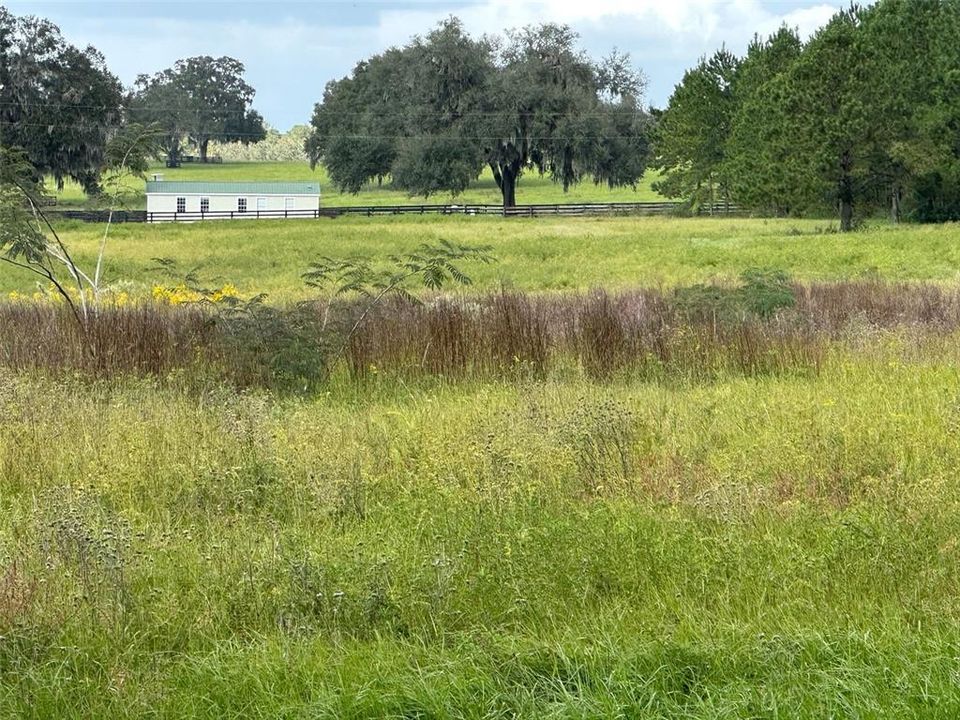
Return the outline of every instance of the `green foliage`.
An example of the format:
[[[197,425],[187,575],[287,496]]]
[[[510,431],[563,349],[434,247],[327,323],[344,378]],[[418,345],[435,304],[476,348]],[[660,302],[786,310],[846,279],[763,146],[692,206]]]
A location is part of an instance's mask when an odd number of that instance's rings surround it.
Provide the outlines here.
[[[646,167],[648,118],[638,106],[643,80],[630,66],[626,56],[614,54],[599,64],[588,59],[577,47],[577,36],[567,27],[547,24],[509,33],[506,41],[470,38],[456,19],[449,19],[422,38],[358,64],[350,76],[329,84],[312,118],[313,133],[305,145],[312,163],[323,162],[340,190],[356,193],[366,182],[392,177],[394,183],[412,194],[427,196],[440,192],[460,193],[489,166],[506,207],[515,205],[517,180],[528,170],[548,175],[566,190],[590,174],[596,184],[634,187]]]
[[[680,311],[689,317],[700,320],[740,321],[750,317],[769,318],[779,310],[792,307],[797,299],[789,276],[783,270],[750,268],[741,273],[739,286],[731,286],[699,284],[674,290],[674,301]]]
[[[303,276],[308,285],[328,292],[334,297],[349,294],[355,294],[370,300],[378,300],[390,294],[397,294],[411,299],[408,282],[416,277],[425,289],[437,291],[450,282],[468,286],[472,281],[459,267],[458,263],[462,261],[476,261],[486,264],[494,262],[494,257],[489,254],[490,246],[474,246],[460,245],[444,239],[435,245],[424,243],[412,252],[388,256],[384,263],[362,257],[344,258],[325,257],[311,264],[309,269]]]
[[[393,184],[401,188],[417,188],[425,196],[448,192],[455,196],[461,195],[478,176],[477,168],[481,166],[482,157],[477,148],[465,143],[456,136],[436,136],[424,138],[410,138],[398,144],[397,155],[390,171]]]
[[[198,147],[201,158],[206,158],[210,141],[254,143],[267,136],[262,117],[249,107],[256,92],[243,78],[245,69],[242,63],[234,58],[201,56],[178,60],[175,65],[152,76],[139,75],[130,102],[130,112],[137,121],[144,123],[157,123],[167,132],[164,144],[170,158],[174,158],[181,153],[181,141],[186,136]]]
[[[731,53],[723,48],[708,59],[703,59],[696,68],[687,71],[670,98],[667,109],[658,120],[655,135],[656,167],[663,171],[663,178],[655,184],[655,189],[667,196],[688,198],[694,206],[709,205],[729,198],[729,179],[722,174],[726,146],[734,105],[732,87],[738,67],[738,59]]]
[[[176,260],[171,258],[153,258],[154,265],[152,272],[171,281],[175,288],[185,288],[196,296],[196,300],[189,301],[205,310],[215,333],[209,349],[210,362],[228,366],[214,369],[220,371],[236,385],[242,387],[263,387],[278,391],[304,392],[316,389],[327,375],[338,328],[329,324],[312,302],[302,302],[282,306],[266,302],[268,297],[264,292],[247,298],[224,293],[222,287],[214,288],[202,279],[199,267],[184,271]]]
[[[754,39],[739,67],[733,89],[735,108],[725,151],[723,174],[729,179],[732,196],[738,204],[766,214],[787,215],[819,209],[814,202],[811,206],[810,178],[795,153],[796,139],[784,130],[788,122],[786,99],[788,92],[786,74],[802,53],[802,43],[794,31],[783,28],[766,40]]]
[[[788,274],[781,270],[751,268],[744,271],[740,276],[743,284],[741,290],[744,307],[750,312],[764,318],[770,317],[779,310],[793,306],[796,299],[791,280]]]
[[[817,181],[816,188],[825,199],[839,209],[841,230],[852,230],[854,201],[864,192],[866,184],[866,157],[871,151],[869,134],[875,119],[869,118],[864,104],[863,49],[859,35],[860,19],[858,10],[852,9],[838,14],[813,37],[801,56],[790,69],[786,102],[788,121],[784,130],[794,138],[797,145],[796,155]],[[817,112],[809,112],[810,107],[817,108]]]
[[[86,314],[83,293],[88,278],[82,274],[51,223],[45,217],[41,208],[45,197],[42,184],[38,179],[38,173],[23,151],[18,149],[11,150],[0,146],[0,262],[31,275],[37,276],[54,288],[60,299],[68,305],[79,325],[83,326]],[[81,308],[78,307],[65,285],[68,280],[73,282],[79,295]]]
[[[703,61],[678,86],[658,126],[657,163],[666,172],[658,187],[665,194],[697,201],[717,183],[737,206],[765,214],[838,213],[842,230],[851,230],[863,217],[883,209],[895,223],[903,217],[940,220],[960,217],[960,206],[956,205],[960,127],[956,68],[960,66],[960,5],[950,0],[918,2],[883,0],[865,7],[855,5],[839,12],[804,45],[793,31],[783,28],[766,40],[756,38],[743,58],[720,63]]]
[[[37,181],[35,167],[28,161],[25,152],[0,147],[0,252],[10,261],[21,261],[27,264],[42,261],[46,242],[44,234],[32,210],[32,204],[40,204],[44,197],[42,184]]]
[[[67,42],[53,23],[36,17],[17,17],[0,6],[0,147],[22,149],[38,174],[52,176],[59,188],[67,178],[77,181],[89,194],[96,194],[109,137],[121,123],[122,88],[119,80],[107,69],[103,56],[91,46],[82,51]]]

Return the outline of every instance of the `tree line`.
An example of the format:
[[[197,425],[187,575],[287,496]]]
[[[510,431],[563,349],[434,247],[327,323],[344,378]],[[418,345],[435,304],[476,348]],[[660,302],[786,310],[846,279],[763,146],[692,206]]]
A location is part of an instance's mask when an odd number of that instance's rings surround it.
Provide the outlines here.
[[[663,111],[643,106],[644,77],[625,54],[614,51],[600,60],[588,56],[569,27],[547,23],[493,36],[471,37],[456,18],[447,19],[425,35],[359,62],[348,76],[327,83],[302,144],[312,166],[322,162],[338,189],[356,194],[367,182],[389,180],[412,195],[460,192],[488,169],[500,189],[505,207],[516,204],[519,179],[530,172],[550,176],[565,189],[584,180],[612,186],[634,186],[650,166],[659,170],[658,191],[696,207],[727,203],[760,215],[838,214],[844,231],[866,216],[884,211],[894,220],[940,221],[960,218],[960,0],[882,0],[868,7],[850,6],[805,41],[786,26],[767,38],[756,37],[741,57],[723,48],[685,72]],[[190,143],[204,159],[211,143],[254,143],[268,136],[263,118],[251,107],[256,92],[244,79],[244,66],[233,58],[194,57],[123,87],[95,48],[73,48],[49,20],[15,16],[0,7],[0,147],[20,149],[40,177],[51,176],[59,186],[69,177],[96,195],[112,136],[136,124],[154,128],[164,155],[174,161]]]
[[[255,91],[243,78],[244,66],[234,58],[192,57],[153,75],[140,75],[133,88],[125,88],[107,66],[102,54],[91,46],[81,50],[67,42],[58,27],[48,20],[31,16],[17,17],[0,5],[0,149],[17,149],[33,167],[38,177],[50,176],[60,189],[67,178],[78,182],[90,196],[101,193],[100,178],[109,166],[111,141],[136,126],[147,128],[158,137],[158,145],[170,160],[178,158],[186,139],[195,145],[204,159],[211,141],[255,142],[266,136],[263,119],[251,106]]]
[[[922,221],[960,220],[960,3],[955,0],[882,0],[868,7],[853,6],[838,13],[805,43],[787,27],[766,38],[755,38],[742,58],[722,49],[686,72],[657,123],[654,164],[664,175],[656,187],[667,196],[689,198],[693,203],[730,202],[760,214],[780,215],[837,212],[842,230],[850,230],[860,218],[882,212],[896,222],[905,216]]]

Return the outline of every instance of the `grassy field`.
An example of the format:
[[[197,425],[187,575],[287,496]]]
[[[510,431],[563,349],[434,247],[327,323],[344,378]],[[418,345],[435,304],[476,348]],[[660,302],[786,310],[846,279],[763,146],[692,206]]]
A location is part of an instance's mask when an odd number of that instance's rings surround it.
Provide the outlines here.
[[[444,239],[462,243],[491,245],[498,263],[469,269],[478,287],[489,288],[503,284],[526,290],[583,289],[593,287],[670,286],[736,278],[745,267],[780,268],[803,280],[874,276],[891,280],[957,281],[960,264],[960,229],[956,225],[891,227],[881,225],[849,235],[825,233],[830,227],[826,221],[730,219],[616,218],[514,219],[466,217],[420,216],[376,218],[350,217],[304,221],[221,222],[198,224],[115,225],[111,232],[106,279],[146,289],[156,280],[170,281],[153,271],[156,257],[175,259],[184,273],[195,268],[207,282],[233,282],[246,294],[265,292],[278,301],[303,297],[309,292],[300,279],[310,261],[322,256],[370,255],[376,257]],[[90,266],[103,229],[96,224],[70,223],[61,232],[83,266]],[[30,292],[34,281],[28,273],[0,267],[0,292]]]
[[[875,228],[846,236],[824,232],[824,222],[632,218],[541,221],[468,218],[344,218],[330,221],[116,227],[108,254],[110,278],[132,288],[152,285],[151,258],[159,255],[280,301],[306,297],[299,275],[317,254],[389,253],[441,238],[493,245],[499,264],[473,269],[479,292],[510,285],[536,292],[600,286],[629,292],[602,303],[554,306],[550,334],[560,349],[543,372],[527,371],[522,351],[473,376],[432,369],[417,346],[415,372],[397,372],[378,360],[352,375],[341,366],[309,388],[235,384],[196,365],[201,331],[187,344],[137,332],[153,316],[135,311],[112,347],[124,357],[153,342],[158,355],[182,361],[161,372],[105,372],[107,359],[94,352],[73,368],[56,367],[52,350],[67,340],[42,335],[39,322],[58,310],[0,301],[0,718],[953,718],[960,715],[960,293],[956,226]],[[729,282],[754,266],[783,269],[799,281],[861,279],[841,286],[790,285],[791,303],[763,315],[713,313],[729,295],[685,286],[713,280]],[[472,299],[453,306],[433,304],[406,317],[429,347],[444,342],[459,354],[480,352],[453,332],[470,318],[482,324],[492,311]],[[523,297],[488,326],[485,342],[538,344],[518,324]],[[592,374],[583,359],[616,343],[633,348],[620,373]],[[63,234],[88,262],[100,227],[69,224]],[[4,267],[0,290],[29,290],[29,280]],[[40,370],[13,367],[20,350],[40,358]],[[228,364],[259,350],[236,346],[219,359]],[[358,350],[375,359],[376,324]],[[635,291],[660,284],[661,295]]]
[[[234,162],[215,165],[187,165],[174,169],[159,167],[152,171],[162,173],[166,180],[223,181],[255,181],[319,180],[322,194],[321,206],[418,204],[424,203],[501,204],[502,198],[489,169],[460,196],[438,195],[425,199],[421,197],[412,198],[404,191],[392,188],[389,182],[383,184],[369,183],[358,195],[340,193],[330,181],[323,166],[312,171],[307,163]],[[518,202],[522,204],[578,202],[638,202],[663,200],[650,186],[657,176],[654,171],[642,179],[635,190],[629,187],[612,189],[595,185],[589,179],[566,192],[549,178],[531,174],[522,177],[518,186]],[[68,181],[62,191],[56,192],[59,206],[83,206],[87,200],[79,185]],[[145,208],[142,179],[130,178],[126,184],[135,194],[128,202],[130,208]]]
[[[222,389],[199,397],[139,380],[103,385],[4,375],[0,544],[0,713],[5,717],[398,717],[954,717],[960,710],[956,658],[960,616],[957,364],[906,360],[891,352],[836,357],[818,377],[731,378],[686,386],[585,383],[336,386],[319,398],[294,400]],[[610,427],[622,428],[627,467],[615,449],[603,454]]]

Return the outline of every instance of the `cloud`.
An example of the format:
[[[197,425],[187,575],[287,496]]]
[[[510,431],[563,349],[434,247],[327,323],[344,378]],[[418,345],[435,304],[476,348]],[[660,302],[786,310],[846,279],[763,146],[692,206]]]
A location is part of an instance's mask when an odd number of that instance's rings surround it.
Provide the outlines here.
[[[549,21],[569,24],[588,33],[627,22],[640,38],[668,38],[676,41],[695,40],[697,45],[743,44],[757,32],[770,33],[783,24],[799,28],[801,35],[807,36],[835,13],[841,4],[822,3],[799,7],[756,0],[556,0],[547,3],[537,0],[479,0],[461,7],[454,12],[473,33],[496,33],[508,28]],[[405,8],[381,12],[379,27],[382,45],[400,44],[414,34],[421,33],[451,13],[444,9]]]
[[[647,99],[657,105],[663,106],[685,69],[696,63],[698,58],[723,46],[742,54],[755,34],[770,35],[782,25],[797,29],[804,39],[828,21],[845,0],[812,3],[801,0],[591,0],[471,0],[453,12],[436,6],[394,9],[381,12],[378,29],[380,47],[403,44],[413,35],[423,33],[450,14],[460,17],[470,33],[499,33],[506,29],[548,21],[569,24],[580,33],[584,47],[593,55],[603,55],[614,47],[630,52],[634,62],[648,77]]]
[[[140,73],[151,74],[173,65],[179,59],[195,55],[233,56],[245,64],[247,81],[257,90],[254,106],[264,114],[267,121],[283,129],[309,119],[313,104],[320,98],[327,81],[347,74],[357,60],[377,50],[379,42],[376,26],[319,26],[286,16],[261,24],[244,19],[187,21],[163,17],[127,22],[88,18],[62,25],[65,36],[76,45],[93,44],[105,54],[109,68],[128,86]]]
[[[649,78],[648,98],[657,105],[664,105],[674,84],[698,58],[724,45],[741,54],[755,33],[769,34],[785,23],[807,36],[824,24],[846,0],[551,0],[399,0],[395,2],[281,2],[271,3],[267,13],[261,3],[196,3],[196,13],[185,13],[183,5],[166,3],[122,4],[123,13],[118,15],[116,3],[10,3],[13,12],[45,14],[59,24],[71,42],[80,45],[92,44],[103,51],[112,70],[127,84],[139,74],[155,72],[173,64],[177,59],[194,55],[230,55],[246,63],[248,79],[257,90],[255,105],[269,121],[282,128],[307,120],[327,81],[345,76],[358,61],[424,32],[452,13],[461,18],[471,34],[500,33],[506,29],[548,21],[571,24],[580,34],[584,48],[594,56],[604,55],[613,47],[628,51]]]

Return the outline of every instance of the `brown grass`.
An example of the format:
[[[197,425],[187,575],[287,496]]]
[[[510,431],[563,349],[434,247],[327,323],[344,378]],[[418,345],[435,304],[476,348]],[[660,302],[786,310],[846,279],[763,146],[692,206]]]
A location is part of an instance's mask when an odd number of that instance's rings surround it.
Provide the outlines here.
[[[79,370],[101,378],[126,373],[165,375],[174,369],[192,364],[204,348],[210,345],[213,330],[209,317],[200,308],[142,305],[126,308],[106,308],[91,317],[84,330],[66,309],[46,304],[17,302],[0,305],[0,364],[17,370],[40,369],[55,371]]]
[[[504,292],[460,300],[442,299],[420,305],[401,300],[383,305],[365,325],[349,346],[349,364],[355,375],[386,371],[406,375],[422,373],[462,376],[514,375],[518,373],[541,375],[553,367],[574,361],[588,376],[601,379],[626,370],[652,374],[682,374],[699,377],[726,369],[751,374],[798,368],[817,368],[825,351],[823,340],[803,324],[787,319],[744,318],[736,323],[690,322],[678,315],[665,296],[651,290],[614,295],[600,290],[589,293],[552,296]]]
[[[745,311],[732,314],[728,305],[711,313],[709,303],[693,313],[672,293],[647,288],[613,294],[603,290],[551,295],[503,291],[473,296],[435,296],[420,304],[396,297],[375,309],[347,345],[345,358],[351,374],[359,379],[375,372],[400,376],[497,377],[540,376],[552,371],[575,371],[600,380],[625,372],[649,376],[708,377],[725,371],[750,375],[819,368],[830,343],[847,337],[852,329],[917,327],[926,332],[945,333],[960,329],[960,288],[858,281],[791,285],[795,303],[763,318]],[[129,374],[164,377],[180,368],[244,385],[305,387],[324,380],[329,354],[363,309],[358,302],[343,302],[333,307],[332,320],[323,331],[321,307],[311,304],[228,313],[200,305],[178,306],[141,305],[101,310],[83,332],[65,310],[45,303],[0,303],[0,365],[20,371],[79,372],[98,378]]]

